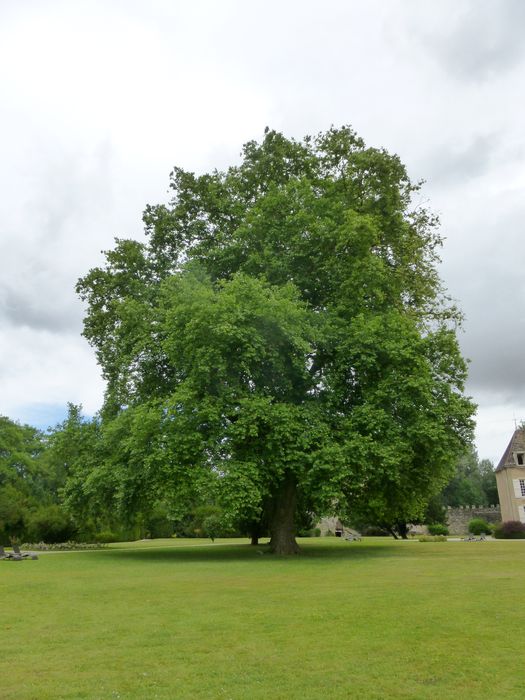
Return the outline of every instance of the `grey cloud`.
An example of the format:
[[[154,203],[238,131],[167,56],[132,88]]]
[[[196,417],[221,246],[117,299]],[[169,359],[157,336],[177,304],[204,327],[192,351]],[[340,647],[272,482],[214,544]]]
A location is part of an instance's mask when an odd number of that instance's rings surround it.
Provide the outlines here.
[[[466,147],[455,149],[448,147],[441,148],[423,158],[418,167],[420,171],[425,173],[425,178],[430,186],[454,185],[458,183],[464,184],[470,179],[481,176],[486,173],[499,146],[499,139],[495,134],[476,136]]]
[[[83,311],[74,289],[78,277],[87,272],[100,248],[96,243],[97,228],[103,229],[99,217],[111,211],[112,203],[108,172],[111,153],[106,144],[102,144],[88,152],[66,152],[56,148],[51,155],[51,148],[44,145],[37,149],[39,157],[29,177],[22,181],[28,192],[11,206],[12,212],[24,212],[6,224],[0,242],[0,323],[15,328],[23,327],[54,333],[79,333],[82,328]],[[0,209],[0,214],[7,218],[9,207],[5,204]]]
[[[504,403],[522,402],[525,394],[525,377],[523,371],[523,356],[519,340],[519,333],[514,333],[512,329],[503,324],[498,328],[490,330],[487,323],[486,333],[475,333],[464,350],[466,355],[470,355],[472,359],[470,366],[468,386],[471,392],[475,394],[482,393],[498,396],[500,401]],[[502,331],[502,337],[497,337],[498,331]],[[476,341],[478,346],[472,347]]]
[[[460,18],[450,29],[446,27],[438,34],[434,29],[425,35],[425,42],[448,73],[460,79],[470,81],[483,81],[512,68],[521,60],[525,51],[525,43],[523,39],[523,29],[525,21],[525,3],[521,0],[470,0]],[[454,21],[449,15],[449,21]]]
[[[463,248],[463,259],[456,261],[453,285],[455,292],[459,291],[461,306],[466,316],[465,331],[459,338],[464,355],[470,359],[469,378],[469,390],[475,394],[490,394],[498,397],[502,403],[521,403],[525,394],[525,366],[523,355],[525,344],[525,284],[521,262],[521,253],[523,246],[521,238],[521,222],[525,212],[518,209],[511,214],[504,215],[505,201],[499,213],[502,218],[485,225],[482,220],[473,223],[478,226],[478,238],[471,241],[472,249]]]
[[[0,320],[14,327],[26,327],[36,330],[44,330],[55,333],[62,333],[66,332],[77,334],[81,331],[81,310],[75,302],[73,289],[70,296],[65,297],[62,291],[50,284],[38,290],[32,289],[25,286],[18,290],[7,287],[0,289]]]

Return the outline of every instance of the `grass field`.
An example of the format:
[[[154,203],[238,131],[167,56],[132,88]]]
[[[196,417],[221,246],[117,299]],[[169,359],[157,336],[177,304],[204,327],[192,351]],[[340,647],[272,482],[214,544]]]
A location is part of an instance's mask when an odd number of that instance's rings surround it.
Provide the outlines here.
[[[279,559],[241,542],[165,540],[121,545],[98,551],[41,554],[38,561],[0,562],[0,698],[34,700],[63,698],[114,699],[296,699],[430,699],[495,700],[525,697],[520,668],[525,570],[525,541],[423,543],[368,539],[358,544],[327,538],[302,540],[303,555]]]

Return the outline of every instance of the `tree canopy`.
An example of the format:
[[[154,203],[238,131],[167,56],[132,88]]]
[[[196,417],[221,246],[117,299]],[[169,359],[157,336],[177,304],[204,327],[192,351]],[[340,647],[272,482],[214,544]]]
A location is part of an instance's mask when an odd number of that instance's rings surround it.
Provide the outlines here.
[[[471,439],[473,404],[463,395],[466,367],[455,338],[461,315],[444,294],[437,269],[440,240],[436,219],[424,207],[413,205],[420,186],[411,182],[399,157],[366,145],[348,126],[297,141],[267,129],[261,143],[249,142],[243,148],[239,165],[199,176],[176,167],[171,175],[171,204],[146,207],[144,215],[146,242],[118,239],[103,265],[91,270],[78,283],[77,291],[87,304],[84,334],[94,347],[107,385],[101,429],[112,438],[104,457],[90,467],[89,479],[74,482],[82,497],[102,494],[123,512],[151,507],[161,499],[174,512],[195,498],[219,504],[226,521],[268,521],[273,551],[283,554],[298,551],[294,537],[296,508],[318,513],[351,509],[416,517],[451,476],[457,458]]]
[[[444,506],[485,506],[498,504],[499,500],[494,466],[490,460],[486,459],[479,460],[477,453],[474,449],[470,449],[459,460],[453,477],[443,490],[441,497]]]
[[[50,541],[68,538],[72,531],[72,524],[66,512],[58,506],[58,490],[63,481],[63,476],[55,468],[55,463],[51,456],[48,437],[38,430],[28,425],[22,425],[0,415],[0,544],[7,544],[12,540],[27,536],[41,539],[45,537]]]

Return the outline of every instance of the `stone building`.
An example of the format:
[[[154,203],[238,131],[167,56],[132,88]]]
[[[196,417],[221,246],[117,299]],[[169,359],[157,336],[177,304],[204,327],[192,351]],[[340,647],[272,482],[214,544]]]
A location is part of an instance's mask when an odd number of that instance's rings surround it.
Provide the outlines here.
[[[525,425],[516,429],[495,471],[499,498],[501,509],[501,518],[503,522],[510,521],[516,521],[525,522]]]

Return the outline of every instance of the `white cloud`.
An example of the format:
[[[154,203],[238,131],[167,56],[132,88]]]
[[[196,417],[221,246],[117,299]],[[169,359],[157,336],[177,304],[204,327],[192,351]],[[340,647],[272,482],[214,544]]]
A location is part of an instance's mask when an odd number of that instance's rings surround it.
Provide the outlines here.
[[[103,390],[92,351],[80,336],[82,308],[73,291],[76,280],[101,260],[100,249],[112,247],[113,236],[141,237],[141,212],[146,204],[167,200],[168,174],[175,163],[194,171],[226,166],[237,159],[243,141],[260,137],[266,124],[297,137],[348,122],[370,143],[399,153],[415,179],[427,177],[424,195],[442,218],[445,241],[442,271],[447,284],[468,317],[461,343],[472,361],[469,389],[479,404],[478,443],[481,455],[495,458],[512,430],[512,413],[525,417],[525,380],[520,356],[525,332],[523,309],[525,290],[521,269],[525,138],[522,129],[524,61],[520,30],[523,11],[520,1],[444,0],[439,3],[330,0],[322,6],[312,0],[257,3],[236,1],[183,3],[129,0],[43,0],[0,4],[0,86],[3,106],[0,118],[0,346],[3,368],[0,374],[0,413],[27,419],[27,407],[82,402],[90,413],[99,406]]]
[[[29,405],[65,405],[67,401],[82,403],[87,413],[91,414],[98,410],[103,388],[94,356],[84,340],[79,336],[61,335],[24,327],[0,333],[0,353],[2,360],[0,371],[0,384],[2,388],[0,404],[0,414],[15,418],[25,414],[25,407]]]

